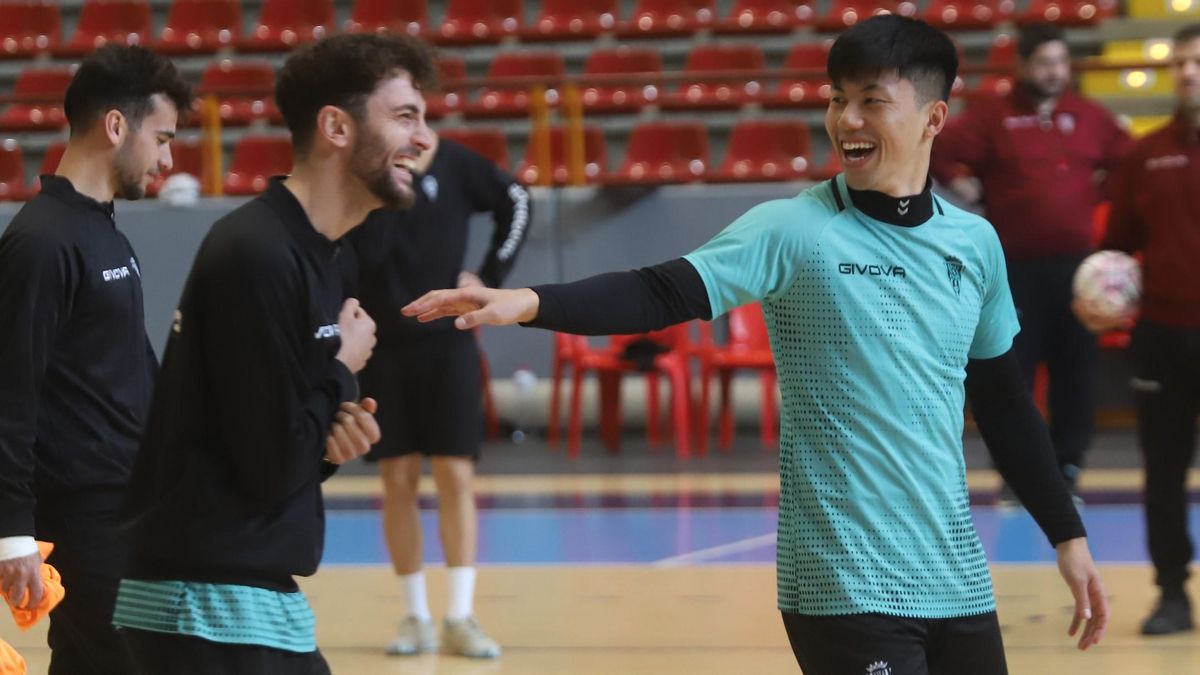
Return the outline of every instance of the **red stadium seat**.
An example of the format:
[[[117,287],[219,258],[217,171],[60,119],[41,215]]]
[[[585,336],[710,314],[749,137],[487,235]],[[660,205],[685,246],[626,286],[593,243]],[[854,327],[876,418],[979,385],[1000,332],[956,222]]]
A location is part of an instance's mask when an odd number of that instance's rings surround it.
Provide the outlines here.
[[[598,127],[589,126],[584,128],[583,169],[583,180],[588,183],[595,183],[603,180],[607,171],[607,154],[605,140],[602,130]],[[550,181],[556,185],[567,185],[570,181],[570,172],[567,131],[563,126],[550,129]],[[517,177],[523,182],[530,185],[537,184],[544,176],[546,169],[539,164],[540,138],[535,134],[529,137],[525,158],[517,171]]]
[[[464,108],[467,92],[459,87],[454,83],[466,79],[467,73],[465,61],[461,56],[442,56],[437,58],[435,65],[438,76],[438,87],[436,91],[425,92],[426,108],[426,119],[439,119],[448,114],[461,112]]]
[[[442,44],[496,43],[507,37],[516,37],[523,27],[523,8],[521,0],[449,0],[444,21],[439,27],[434,37],[435,41]]]
[[[807,176],[811,161],[810,135],[808,125],[802,121],[786,120],[743,120],[734,127],[728,145],[726,156],[720,167],[708,176],[709,181],[727,182],[738,181],[776,181],[801,179]]]
[[[916,15],[916,4],[911,0],[834,0],[829,12],[817,19],[816,28],[821,31],[830,32],[840,32],[873,15],[889,13],[912,17]]]
[[[1006,72],[989,73],[983,76],[978,84],[970,93],[971,97],[1006,95],[1011,91],[1015,81],[1015,76],[1011,73],[1015,70],[1017,62],[1017,50],[1016,41],[1012,35],[1003,33],[995,37],[986,59],[986,65],[999,68]]]
[[[0,142],[0,201],[22,201],[28,198],[29,194],[26,187],[24,162],[22,150],[16,140],[10,138]]]
[[[790,50],[785,60],[785,68],[791,70],[808,70],[821,71],[821,75],[781,80],[773,92],[765,99],[765,106],[773,108],[822,108],[827,106],[831,91],[831,85],[824,73],[831,42],[820,43],[803,43],[794,45]]]
[[[50,51],[59,46],[61,35],[61,15],[57,2],[50,0],[18,0],[14,2],[0,2],[0,58],[28,58],[43,52]]]
[[[627,38],[650,38],[674,35],[690,34],[702,28],[710,27],[715,21],[715,0],[638,0],[628,21],[624,22],[619,30],[619,36]]]
[[[662,107],[672,109],[734,109],[757,100],[761,96],[763,88],[759,81],[752,79],[742,81],[698,79],[684,82],[677,91],[664,97]],[[765,66],[765,59],[760,46],[749,43],[734,44],[704,44],[696,46],[689,52],[684,68],[684,72],[725,71],[743,71],[749,73],[761,72]]]
[[[170,7],[165,26],[153,48],[164,54],[177,55],[213,53],[222,48],[231,48],[240,40],[242,21],[240,0],[174,0]]]
[[[994,27],[998,21],[1006,19],[1011,15],[1015,3],[1011,0],[931,0],[925,9],[921,18],[932,25],[946,31],[961,30],[982,30]]]
[[[566,71],[562,53],[555,51],[532,52],[522,51],[518,52],[504,52],[497,54],[489,66],[488,77],[493,78],[528,76],[555,77],[564,75]],[[530,93],[524,89],[483,89],[478,100],[468,105],[465,112],[469,117],[507,117],[527,115],[530,103]],[[548,87],[545,100],[552,105],[558,102],[558,89]]]
[[[267,62],[238,61],[227,59],[210,63],[203,73],[197,92],[198,96],[215,95],[218,99],[218,107],[222,125],[241,126],[247,125],[257,120],[265,120],[275,123],[282,123],[282,118],[277,109],[273,98],[274,82],[274,68]]]
[[[1039,22],[1048,22],[1066,26],[1083,26],[1094,25],[1102,18],[1099,3],[1095,0],[1031,0],[1026,9],[1017,19],[1018,25],[1026,25]],[[1111,2],[1109,12],[1111,16]]]
[[[204,159],[203,145],[200,139],[190,139],[186,140],[176,139],[170,143],[172,158],[172,168],[158,177],[147,189],[147,195],[151,197],[157,196],[165,180],[174,174],[187,173],[204,183],[206,163]]]
[[[334,10],[332,0],[264,0],[258,21],[254,30],[238,43],[238,50],[245,52],[279,52],[291,50],[298,45],[325,37],[334,28]]]
[[[66,143],[59,141],[50,144],[44,152],[42,163],[39,169],[39,176],[54,174],[57,170],[66,149]]]
[[[86,0],[82,6],[75,32],[70,41],[53,50],[56,55],[68,57],[81,57],[108,43],[149,45],[151,22],[150,6],[146,0]]]
[[[606,180],[611,183],[634,183],[647,184],[688,182],[702,180],[709,165],[709,149],[706,129],[702,123],[649,122],[640,124],[633,129],[630,135],[625,159],[621,167]]]
[[[251,195],[259,193],[266,189],[268,177],[289,174],[292,167],[292,150],[290,141],[287,137],[269,136],[248,136],[242,138],[235,146],[230,169],[224,180],[224,193],[231,195]]]
[[[21,131],[53,130],[65,127],[67,122],[63,109],[63,99],[67,88],[73,76],[74,68],[58,67],[56,68],[29,68],[20,73],[14,86],[14,95],[33,97],[41,100],[28,102],[18,102],[10,105],[0,113],[0,130]]]
[[[756,303],[737,307],[728,313],[729,337],[727,345],[718,345],[714,343],[709,322],[698,322],[701,338],[698,353],[701,370],[701,401],[698,420],[699,454],[706,455],[709,429],[708,418],[712,376],[716,374],[720,378],[721,394],[719,420],[719,448],[725,452],[731,451],[734,432],[731,386],[733,374],[739,370],[753,370],[759,372],[762,397],[760,408],[760,436],[763,447],[770,448],[777,447],[779,423],[776,402],[776,389],[777,375],[761,304]]]
[[[582,92],[582,102],[585,109],[592,113],[612,113],[633,112],[644,106],[657,103],[659,96],[658,86],[651,84],[644,85],[636,84],[617,83],[613,84],[598,84],[585,86]],[[658,74],[662,73],[662,62],[657,50],[633,48],[623,46],[618,48],[593,50],[589,55],[584,66],[584,76],[631,74],[643,73]]]
[[[532,25],[523,32],[521,37],[523,41],[539,41],[591,39],[602,33],[609,32],[615,29],[618,15],[618,0],[542,0],[540,13]]]
[[[437,132],[440,138],[453,140],[473,150],[486,157],[501,167],[507,170],[509,166],[509,153],[506,139],[503,131],[497,128],[465,127],[441,129]]]
[[[424,34],[428,29],[428,8],[426,0],[407,0],[400,2],[393,0],[357,0],[354,5],[350,19],[345,22],[345,31],[352,33],[368,32],[419,35]]]
[[[744,34],[789,33],[798,27],[810,24],[815,18],[815,0],[736,0],[729,16],[719,21],[716,26],[716,32],[721,33]]]

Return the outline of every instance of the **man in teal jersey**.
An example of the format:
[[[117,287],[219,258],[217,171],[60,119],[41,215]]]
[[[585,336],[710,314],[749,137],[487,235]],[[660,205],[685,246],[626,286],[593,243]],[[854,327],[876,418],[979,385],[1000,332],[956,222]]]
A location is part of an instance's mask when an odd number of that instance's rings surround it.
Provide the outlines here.
[[[932,195],[928,175],[931,144],[949,115],[946,101],[957,70],[956,48],[944,34],[922,22],[892,15],[866,19],[839,37],[829,54],[828,73],[834,85],[825,125],[845,172],[790,199],[759,204],[705,245],[683,258],[632,272],[606,274],[572,283],[516,290],[468,289],[432,292],[403,310],[424,321],[455,314],[458,328],[517,323],[583,334],[634,333],[698,318],[709,320],[741,304],[762,301],[783,391],[777,600],[798,662],[807,675],[863,672],[1003,674],[1006,668],[988,567],[970,517],[961,442],[964,402],[967,397],[997,466],[1057,549],[1059,568],[1076,601],[1070,635],[1085,627],[1077,645],[1084,650],[1101,639],[1109,613],[1101,582],[1045,427],[1026,389],[1011,345],[1018,328],[998,237],[987,222]]]

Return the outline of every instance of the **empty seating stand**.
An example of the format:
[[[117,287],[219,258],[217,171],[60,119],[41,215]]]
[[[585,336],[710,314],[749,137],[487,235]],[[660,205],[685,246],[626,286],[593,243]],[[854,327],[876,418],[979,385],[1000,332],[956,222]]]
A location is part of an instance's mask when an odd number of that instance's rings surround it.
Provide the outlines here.
[[[459,127],[443,129],[438,131],[440,138],[453,140],[473,150],[486,157],[501,167],[507,170],[509,166],[509,155],[507,143],[504,133],[501,129],[488,127]]]
[[[648,122],[637,125],[631,132],[625,159],[620,168],[608,178],[607,182],[619,184],[651,184],[692,182],[702,180],[709,166],[709,150],[706,129],[702,123]]]
[[[558,77],[564,75],[566,70],[562,54],[556,51],[522,51],[518,52],[502,52],[496,55],[489,67],[488,78],[498,78],[529,76]],[[522,88],[483,89],[477,101],[468,104],[464,114],[473,117],[514,117],[527,115],[530,103],[530,91]],[[546,89],[546,102],[553,105],[558,103],[558,90],[551,87]]]
[[[456,86],[455,82],[465,79],[467,75],[465,60],[459,56],[441,56],[435,61],[438,77],[438,90],[425,93],[426,105],[426,118],[431,119],[438,119],[452,113],[461,113],[465,106],[467,92],[461,88]]]
[[[588,84],[581,92],[582,104],[587,112],[595,114],[627,113],[636,111],[646,105],[657,104],[660,97],[657,84],[622,83],[615,82],[611,84],[598,83]],[[584,66],[584,78],[594,76],[643,74],[656,75],[662,72],[661,58],[657,50],[646,48],[634,48],[623,46],[618,48],[593,50],[589,55]]]
[[[58,47],[61,39],[61,15],[56,0],[18,0],[0,3],[0,58],[29,58],[41,53],[46,53]]]
[[[149,3],[145,0],[87,0],[82,7],[75,31],[69,42],[60,44],[53,52],[60,57],[79,58],[108,43],[149,45],[151,18]]]
[[[531,25],[522,32],[521,39],[526,42],[541,41],[595,39],[600,34],[613,31],[617,26],[618,0],[542,0],[540,13]]]
[[[860,21],[875,15],[889,13],[904,16],[916,16],[916,4],[910,0],[834,0],[830,10],[816,21],[815,25],[818,30],[828,32],[841,32],[856,24]]]
[[[28,68],[20,73],[14,86],[14,95],[31,99],[10,104],[0,112],[0,130],[15,131],[44,131],[64,128],[67,124],[62,103],[67,88],[73,76],[73,69],[66,67],[55,67],[51,68]]]
[[[326,37],[334,28],[333,0],[265,0],[256,25],[251,34],[243,38],[238,44],[238,50],[245,52],[277,52],[288,51],[299,45]]]
[[[448,45],[486,44],[499,42],[506,38],[516,38],[523,28],[523,6],[521,0],[448,0],[445,17],[433,37],[435,42]]]
[[[0,141],[0,201],[24,201],[28,195],[26,188],[24,160],[22,151],[16,140],[10,138]]]
[[[357,0],[354,5],[351,16],[346,22],[344,28],[346,32],[354,33],[367,32],[417,35],[424,35],[428,30],[428,8],[426,0]]]
[[[720,167],[708,176],[708,180],[720,182],[751,181],[777,181],[802,179],[808,176],[811,160],[810,134],[806,122],[791,120],[743,120],[736,125],[730,137],[725,158]]]
[[[224,180],[224,192],[230,195],[251,195],[260,193],[266,188],[268,179],[272,176],[289,174],[292,166],[292,150],[289,138],[272,136],[248,136],[243,138],[236,144],[230,169]]]
[[[831,84],[824,73],[829,49],[831,42],[823,43],[801,43],[793,46],[786,57],[784,67],[789,70],[813,70],[812,76],[781,79],[767,97],[763,104],[771,108],[824,108],[828,103],[831,92]]]
[[[717,22],[715,29],[716,33],[733,34],[757,34],[788,33],[799,27],[811,24],[815,17],[815,0],[736,0],[730,14]]]
[[[540,156],[542,145],[541,137],[535,134],[530,136],[525,158],[517,171],[517,177],[523,182],[531,185],[546,182],[556,185],[565,185],[571,182],[570,168],[569,133],[565,127],[555,127],[550,129],[549,169],[542,165]],[[586,183],[597,183],[603,180],[607,171],[607,152],[602,129],[590,126],[583,129],[582,181]]]
[[[166,24],[154,46],[157,51],[168,55],[210,54],[222,49],[232,49],[241,37],[242,14],[239,0],[174,0],[169,9]]]
[[[715,22],[715,0],[638,0],[629,19],[620,26],[618,33],[623,38],[652,38],[692,34],[701,29],[711,27]]]
[[[719,79],[706,80],[700,75],[698,80],[684,82],[679,90],[664,98],[662,106],[669,109],[734,109],[758,99],[762,95],[763,86],[758,80],[741,78],[737,80]],[[696,46],[689,52],[684,69],[685,72],[725,71],[760,72],[765,68],[765,60],[761,49],[755,44],[739,44],[717,45],[706,44]]]
[[[274,69],[269,63],[226,59],[210,64],[204,71],[197,93],[201,96],[212,95],[217,97],[219,114],[223,125],[244,126],[259,120],[265,120],[273,124],[282,124],[283,120],[276,107],[273,96],[274,80]]]

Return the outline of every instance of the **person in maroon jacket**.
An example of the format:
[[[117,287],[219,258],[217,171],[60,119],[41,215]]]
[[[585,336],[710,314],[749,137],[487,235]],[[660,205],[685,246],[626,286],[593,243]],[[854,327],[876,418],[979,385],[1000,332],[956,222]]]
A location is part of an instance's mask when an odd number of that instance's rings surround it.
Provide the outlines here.
[[[1063,474],[1073,489],[1093,432],[1095,375],[1098,357],[1097,341],[1071,313],[1072,277],[1079,263],[1093,250],[1093,210],[1104,199],[1099,175],[1113,169],[1132,144],[1128,135],[1105,108],[1072,92],[1069,52],[1060,28],[1047,24],[1034,24],[1022,30],[1018,40],[1018,83],[1008,95],[977,101],[951,120],[933,146],[931,174],[969,203],[980,203],[998,232],[1008,263],[1009,281],[1022,327],[1014,346],[1031,387],[1038,363],[1046,362],[1049,378],[1048,402],[1051,434]],[[964,166],[974,178],[963,175]]]
[[[1137,407],[1139,441],[1145,460],[1145,500],[1148,543],[1161,593],[1160,602],[1140,630],[1148,636],[1192,630],[1191,604],[1184,588],[1194,551],[1187,527],[1186,477],[1197,448],[1197,417],[1200,412],[1200,265],[1200,116],[1200,23],[1183,27],[1175,36],[1173,61],[1179,108],[1170,124],[1142,139],[1122,165],[1116,195],[1102,247],[1143,254],[1143,286],[1140,317],[1134,329],[1131,347],[1135,370],[1131,383]],[[1098,332],[1121,326],[1122,320],[1105,320],[1077,302],[1075,309],[1084,323]]]

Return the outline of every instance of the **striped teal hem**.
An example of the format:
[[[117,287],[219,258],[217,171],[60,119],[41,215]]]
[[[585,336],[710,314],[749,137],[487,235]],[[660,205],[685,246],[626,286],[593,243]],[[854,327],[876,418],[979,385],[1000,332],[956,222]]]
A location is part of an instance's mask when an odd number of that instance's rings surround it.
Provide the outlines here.
[[[314,652],[317,648],[315,637],[315,616],[302,592],[285,593],[249,586],[176,581],[146,581],[123,579],[119,586],[113,620],[115,627],[193,636],[219,643],[262,646],[298,653]]]

